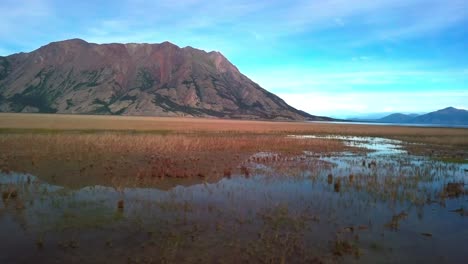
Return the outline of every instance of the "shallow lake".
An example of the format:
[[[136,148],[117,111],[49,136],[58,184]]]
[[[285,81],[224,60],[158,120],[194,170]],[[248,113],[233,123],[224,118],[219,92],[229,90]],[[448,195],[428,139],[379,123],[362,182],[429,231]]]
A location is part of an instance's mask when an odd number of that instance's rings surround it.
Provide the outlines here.
[[[468,257],[466,249],[468,242],[468,164],[446,163],[408,154],[400,141],[381,138],[358,137],[290,136],[299,140],[318,138],[343,141],[349,146],[365,148],[367,152],[347,152],[324,155],[305,151],[301,156],[283,157],[275,153],[257,153],[244,162],[244,174],[220,177],[219,181],[210,183],[201,180],[167,190],[153,186],[91,186],[75,189],[46,182],[33,175],[16,173],[0,173],[0,187],[3,198],[0,203],[0,263],[76,262],[157,263],[208,263],[270,262],[277,263],[464,263]]]
[[[398,126],[419,127],[437,127],[444,128],[442,127],[451,128],[468,128],[468,124],[428,124],[406,123],[385,123],[373,122],[353,121],[308,121],[311,123],[335,124],[345,124],[366,125],[387,126]]]

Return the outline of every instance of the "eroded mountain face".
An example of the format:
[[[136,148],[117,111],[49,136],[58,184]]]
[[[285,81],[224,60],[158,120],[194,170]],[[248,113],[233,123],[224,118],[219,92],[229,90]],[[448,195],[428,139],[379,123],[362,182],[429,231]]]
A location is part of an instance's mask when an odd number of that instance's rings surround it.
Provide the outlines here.
[[[79,39],[50,43],[30,53],[22,53],[0,58],[0,112],[36,112],[128,115],[173,116],[201,116],[255,119],[288,119],[293,120],[320,119],[291,107],[278,97],[262,88],[244,75],[219,52],[207,52],[189,47],[181,48],[168,42],[157,44],[92,44]]]

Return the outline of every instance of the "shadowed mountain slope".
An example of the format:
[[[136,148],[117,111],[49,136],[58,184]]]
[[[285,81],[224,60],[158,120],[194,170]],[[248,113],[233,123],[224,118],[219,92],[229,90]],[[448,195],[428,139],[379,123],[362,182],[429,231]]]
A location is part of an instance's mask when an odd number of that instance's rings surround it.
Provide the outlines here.
[[[173,116],[190,116],[255,119],[302,120],[329,120],[329,118],[313,116],[289,106],[280,98],[264,89],[244,75],[219,52],[207,52],[190,47],[181,48],[168,42],[157,44],[94,44],[78,39],[73,39],[49,44],[29,53],[20,53],[0,58],[0,112],[37,112],[124,115]]]

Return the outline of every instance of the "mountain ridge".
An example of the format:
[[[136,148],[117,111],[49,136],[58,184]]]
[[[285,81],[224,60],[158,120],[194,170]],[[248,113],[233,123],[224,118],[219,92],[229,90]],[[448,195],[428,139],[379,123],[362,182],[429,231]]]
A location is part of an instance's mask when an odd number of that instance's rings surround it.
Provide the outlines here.
[[[411,120],[412,123],[419,123],[442,124],[464,125],[468,125],[468,110],[459,109],[452,107],[448,107],[443,109],[442,109],[419,116]]]
[[[403,123],[411,121],[411,120],[419,115],[415,114],[408,114],[398,113],[394,113],[379,119],[377,121],[385,123]]]
[[[420,124],[430,124],[453,125],[468,125],[468,111],[462,109],[458,109],[453,107],[447,107],[445,108],[428,113],[420,115],[413,116],[399,113],[395,113],[379,119],[374,120],[375,122],[390,123],[397,123]]]
[[[219,51],[208,52],[188,46],[182,48],[167,41],[158,44],[138,43],[118,43],[100,44],[90,43],[80,39],[53,42],[27,53],[17,53],[0,58],[0,112],[34,112],[96,114],[168,116],[190,116],[249,119],[292,120],[332,120],[331,118],[314,116],[290,106],[279,97],[261,87],[246,76]]]

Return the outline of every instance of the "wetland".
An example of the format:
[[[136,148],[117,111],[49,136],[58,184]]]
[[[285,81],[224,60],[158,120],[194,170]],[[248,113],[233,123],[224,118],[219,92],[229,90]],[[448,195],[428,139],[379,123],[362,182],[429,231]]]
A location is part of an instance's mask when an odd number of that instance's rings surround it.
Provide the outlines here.
[[[0,263],[314,263],[462,263],[468,256],[465,248],[468,242],[468,130],[463,128],[432,128],[376,127],[347,124],[323,124],[224,120],[111,117],[22,115],[13,124],[11,115],[2,115],[0,119],[0,193]]]

